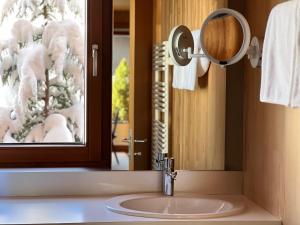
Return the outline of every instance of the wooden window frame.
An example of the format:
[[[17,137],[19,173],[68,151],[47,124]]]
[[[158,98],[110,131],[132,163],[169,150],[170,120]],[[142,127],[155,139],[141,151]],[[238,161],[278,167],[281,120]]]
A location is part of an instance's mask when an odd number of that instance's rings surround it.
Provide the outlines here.
[[[0,145],[0,167],[4,168],[11,167],[92,167],[104,169],[111,169],[111,102],[112,76],[112,9],[112,0],[87,0],[87,66],[87,74],[86,78],[87,85],[86,110],[86,146],[81,146],[71,145],[67,146],[57,145],[45,145],[36,146],[32,145],[28,146],[24,145]],[[99,47],[98,68],[98,77],[92,77],[92,45],[97,43]]]
[[[113,31],[114,35],[125,35],[125,36],[129,35],[130,23],[130,11],[125,10],[116,10],[113,12],[114,24],[114,29]]]

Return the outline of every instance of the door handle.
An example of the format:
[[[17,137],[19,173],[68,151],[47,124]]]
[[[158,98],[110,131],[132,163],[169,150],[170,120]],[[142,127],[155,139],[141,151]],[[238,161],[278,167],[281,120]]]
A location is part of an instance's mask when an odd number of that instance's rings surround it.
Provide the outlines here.
[[[142,152],[136,152],[132,154],[136,157],[139,156],[142,156]],[[129,158],[131,155],[129,152],[128,154]]]
[[[145,139],[141,139],[141,140],[136,139],[135,138],[134,143],[145,143],[149,140]]]
[[[132,141],[135,143],[145,143],[149,140],[146,139],[144,139],[138,140],[140,139],[136,139]],[[126,138],[125,138],[121,140],[123,141],[121,142],[130,143],[130,140]]]
[[[121,140],[123,141],[122,142],[128,143],[130,147],[131,143],[131,139],[133,142],[134,143],[145,143],[149,140],[145,139],[137,139],[132,140],[132,139],[125,138]],[[140,157],[142,156],[142,152],[134,152],[133,155],[135,157]],[[130,157],[131,154],[129,150],[128,156]]]
[[[98,75],[98,46],[97,44],[93,44],[92,47],[92,51],[93,67],[93,77],[97,77]]]

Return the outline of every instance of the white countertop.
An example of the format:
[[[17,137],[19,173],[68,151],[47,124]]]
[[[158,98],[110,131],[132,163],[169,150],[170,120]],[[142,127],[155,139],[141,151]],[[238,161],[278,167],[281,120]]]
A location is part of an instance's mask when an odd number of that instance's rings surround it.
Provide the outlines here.
[[[113,225],[116,224],[121,224],[128,225],[133,223],[137,225],[154,224],[159,224],[168,225],[166,224],[178,225],[187,224],[196,225],[280,225],[281,221],[250,201],[246,199],[245,200],[247,208],[242,214],[234,216],[213,219],[191,220],[174,220],[158,219],[138,217],[127,216],[114,213],[106,209],[105,203],[111,196],[107,196],[103,197],[65,197],[49,198],[51,197],[36,198],[32,197],[28,198],[0,198],[0,224],[11,224],[15,225],[20,224],[105,224]]]

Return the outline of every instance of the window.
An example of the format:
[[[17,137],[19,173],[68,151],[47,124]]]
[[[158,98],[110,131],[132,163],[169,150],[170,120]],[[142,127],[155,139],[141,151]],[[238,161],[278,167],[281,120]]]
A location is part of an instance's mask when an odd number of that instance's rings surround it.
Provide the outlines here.
[[[112,2],[108,0],[3,0],[0,4],[0,122],[0,166],[83,166],[100,167],[106,169],[110,168],[111,136],[107,131],[111,130],[111,95],[106,93],[111,93],[111,72]],[[92,48],[98,45],[98,50]]]

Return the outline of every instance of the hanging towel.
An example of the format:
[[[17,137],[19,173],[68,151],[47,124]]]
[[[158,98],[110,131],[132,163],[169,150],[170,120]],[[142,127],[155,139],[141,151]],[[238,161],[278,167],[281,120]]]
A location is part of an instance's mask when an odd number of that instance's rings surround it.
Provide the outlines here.
[[[207,71],[209,67],[210,63],[210,62],[207,58],[203,57],[199,58],[193,58],[190,63],[186,66],[180,66],[174,65],[173,72],[173,88],[184,89],[194,91],[198,84],[197,79],[197,78],[204,75]],[[200,47],[200,30],[197,30],[192,32],[193,37],[194,41],[194,53],[196,54],[203,53]]]
[[[261,85],[260,100],[264,102],[284,105],[290,107],[300,107],[300,13],[300,9],[299,7],[300,1],[296,0],[292,0],[280,4],[273,8],[269,17],[264,41],[262,61],[262,72]]]

